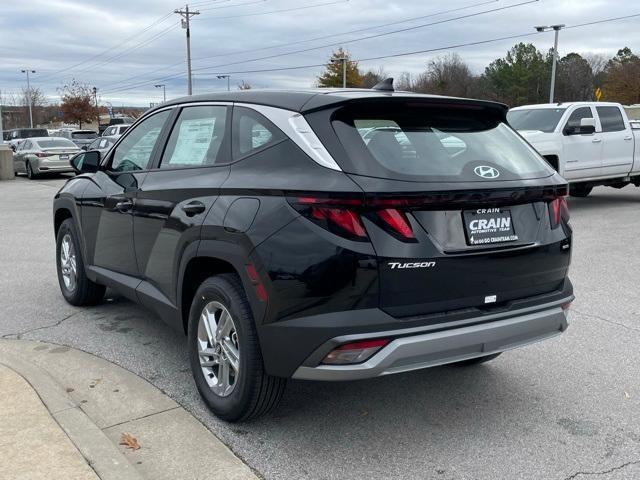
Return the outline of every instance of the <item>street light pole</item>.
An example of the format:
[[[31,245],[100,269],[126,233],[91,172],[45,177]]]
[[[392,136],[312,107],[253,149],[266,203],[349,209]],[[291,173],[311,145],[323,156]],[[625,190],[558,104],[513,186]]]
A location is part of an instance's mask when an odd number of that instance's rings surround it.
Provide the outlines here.
[[[347,66],[348,58],[346,54],[341,57],[335,57],[331,59],[332,64],[333,63],[338,62],[338,61],[342,63],[342,88],[346,88],[347,86]]]
[[[20,71],[23,73],[26,73],[27,83],[27,99],[29,111],[30,123],[30,128],[33,128],[32,101],[31,97],[30,82],[30,78],[29,74],[32,73],[36,74],[36,70],[24,69]]]
[[[188,84],[188,95],[192,95],[192,76],[191,57],[190,34],[190,20],[191,16],[199,15],[201,13],[198,11],[190,11],[187,3],[184,10],[177,9],[173,12],[182,16],[182,28],[186,30],[187,50],[187,62]]]
[[[217,75],[217,78],[220,79],[227,79],[227,91],[230,91],[230,75],[226,74],[227,75]]]
[[[559,31],[566,25],[562,24],[556,24],[558,25],[544,26],[536,26],[535,29],[539,32],[543,32],[553,30],[555,34],[553,52],[552,65],[550,89],[549,103],[554,103],[555,84],[556,78],[556,74],[558,55],[558,47]]]
[[[164,84],[158,84],[154,86],[156,87],[154,88],[162,88],[163,90],[163,102],[166,102],[166,85]]]

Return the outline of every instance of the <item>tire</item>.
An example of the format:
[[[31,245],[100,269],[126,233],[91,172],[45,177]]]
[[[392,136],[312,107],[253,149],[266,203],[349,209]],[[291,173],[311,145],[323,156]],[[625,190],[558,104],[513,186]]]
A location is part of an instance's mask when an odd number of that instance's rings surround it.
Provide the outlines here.
[[[67,302],[75,306],[94,305],[100,303],[104,296],[106,287],[93,282],[86,276],[85,270],[75,225],[72,219],[66,219],[59,228],[56,239],[56,264],[59,284],[62,294]],[[69,258],[70,253],[74,258],[64,262],[63,257]],[[65,280],[65,271],[68,275]]]
[[[34,173],[30,163],[28,162],[26,162],[26,171],[27,177],[31,180],[33,180],[37,178],[37,175]]]
[[[569,190],[569,192],[570,196],[574,197],[583,198],[588,196],[591,192],[593,188],[592,186],[585,187],[583,186],[571,186]]]
[[[190,362],[196,385],[203,399],[211,411],[221,419],[231,422],[253,419],[267,413],[276,407],[282,396],[286,383],[286,379],[270,376],[265,373],[261,351],[251,310],[239,277],[234,274],[223,274],[206,279],[200,286],[195,294],[190,310],[188,332],[188,342]],[[220,321],[225,311],[230,315],[231,327],[225,329]],[[238,362],[236,371],[231,362],[224,359],[233,357],[233,349],[229,345],[236,348]],[[215,340],[218,327],[222,328],[226,334],[222,340]],[[216,320],[205,329],[205,317]],[[203,348],[213,354],[208,356],[199,354]],[[228,381],[219,381],[224,378],[225,361]],[[201,357],[206,365],[201,365]]]
[[[500,356],[502,352],[493,354],[474,358],[453,363],[452,365],[457,366],[463,367],[476,365],[484,363],[492,360]]]

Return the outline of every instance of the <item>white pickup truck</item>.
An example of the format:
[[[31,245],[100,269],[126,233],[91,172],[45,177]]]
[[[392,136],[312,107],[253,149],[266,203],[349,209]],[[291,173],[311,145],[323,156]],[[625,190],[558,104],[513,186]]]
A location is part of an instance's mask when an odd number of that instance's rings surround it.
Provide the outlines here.
[[[636,122],[630,122],[621,104],[602,102],[575,102],[571,103],[544,104],[522,106],[511,109],[508,114],[508,121],[570,184],[570,195],[584,197],[588,195],[594,186],[603,185],[621,188],[629,184],[640,186],[640,129]]]

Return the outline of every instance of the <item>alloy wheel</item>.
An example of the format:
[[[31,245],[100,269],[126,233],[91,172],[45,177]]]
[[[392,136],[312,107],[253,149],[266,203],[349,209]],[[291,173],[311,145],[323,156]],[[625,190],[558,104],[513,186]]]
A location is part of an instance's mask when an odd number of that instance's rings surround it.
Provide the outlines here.
[[[77,265],[75,248],[70,234],[66,233],[62,240],[60,250],[60,267],[65,288],[71,293],[75,290],[77,283]]]
[[[231,315],[225,306],[219,302],[213,301],[205,305],[199,318],[197,338],[200,366],[209,388],[218,396],[225,397],[232,393],[238,381],[240,369],[240,351],[236,326]]]

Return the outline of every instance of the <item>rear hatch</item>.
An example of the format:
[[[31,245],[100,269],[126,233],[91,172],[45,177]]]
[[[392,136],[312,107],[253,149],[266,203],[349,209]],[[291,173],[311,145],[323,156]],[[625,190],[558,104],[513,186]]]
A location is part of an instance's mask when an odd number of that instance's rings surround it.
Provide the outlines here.
[[[565,200],[566,184],[541,157],[506,125],[504,106],[487,102],[434,100],[404,100],[389,99],[354,103],[326,112],[339,141],[326,143],[341,167],[364,191],[364,207],[361,212],[362,223],[378,257],[381,307],[397,318],[470,308],[505,308],[510,302],[562,290],[570,261],[570,230]]]

